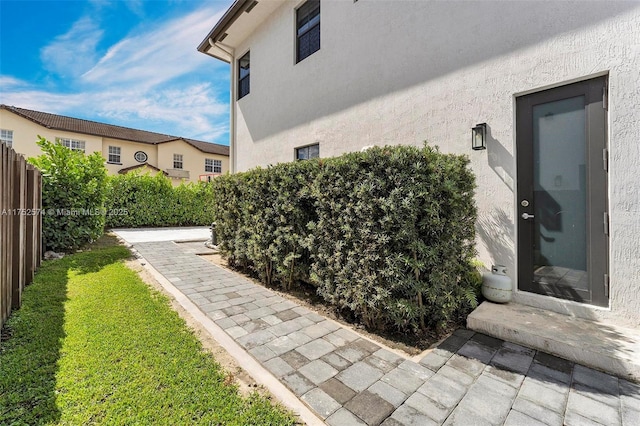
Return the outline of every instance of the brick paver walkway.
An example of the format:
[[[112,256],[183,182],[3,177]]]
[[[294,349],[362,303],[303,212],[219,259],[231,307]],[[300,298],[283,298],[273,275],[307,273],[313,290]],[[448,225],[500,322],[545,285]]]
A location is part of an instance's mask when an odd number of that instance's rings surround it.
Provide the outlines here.
[[[230,336],[303,401],[330,426],[364,425],[530,425],[640,425],[640,386],[550,355],[467,330],[458,330],[438,347],[418,362],[413,362],[362,338],[358,334],[284,298],[240,275],[216,266],[196,256],[190,246],[168,242],[135,243],[140,254]]]

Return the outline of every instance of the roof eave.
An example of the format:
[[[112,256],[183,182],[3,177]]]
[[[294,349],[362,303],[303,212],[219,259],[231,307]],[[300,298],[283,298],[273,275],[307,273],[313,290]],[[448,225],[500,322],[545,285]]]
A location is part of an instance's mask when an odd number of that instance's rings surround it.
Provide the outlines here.
[[[247,3],[252,0],[235,0],[234,2],[200,44],[197,49],[199,51],[222,60],[225,60],[207,52],[213,46],[217,40],[238,18],[243,12]]]

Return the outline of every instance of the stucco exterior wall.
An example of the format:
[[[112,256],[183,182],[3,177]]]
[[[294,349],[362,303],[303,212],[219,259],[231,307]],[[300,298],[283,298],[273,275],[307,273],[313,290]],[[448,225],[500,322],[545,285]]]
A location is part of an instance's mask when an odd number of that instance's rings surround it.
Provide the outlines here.
[[[183,154],[183,170],[189,172],[189,181],[198,181],[199,175],[209,173],[205,171],[205,159],[208,158],[222,160],[222,173],[226,173],[229,169],[229,161],[228,157],[214,154],[203,153],[190,145],[182,141],[176,141],[163,143],[158,145],[158,168],[164,170],[173,169],[173,154]],[[182,179],[172,179],[175,184],[179,184]]]
[[[146,153],[148,157],[147,163],[154,165],[157,165],[157,146],[148,144],[139,143],[117,139],[105,138],[104,137],[101,151],[103,156],[107,162],[105,164],[110,174],[117,174],[121,169],[142,164],[135,160],[134,155],[136,152],[141,151]],[[120,164],[112,164],[108,162],[109,156],[109,146],[121,147],[121,157]]]
[[[36,143],[39,135],[52,142],[59,138],[67,138],[85,141],[85,152],[89,154],[96,151],[102,151],[102,138],[100,137],[46,128],[6,110],[0,108],[0,129],[13,130],[13,149],[27,158],[37,156],[42,154],[42,152]]]
[[[295,65],[295,7],[303,2],[287,2],[258,27],[246,41],[235,48],[236,58],[251,50],[251,93],[233,104],[235,119],[235,170],[242,171],[257,166],[293,160],[295,147],[320,143],[320,157],[333,156],[374,144],[433,144],[448,152],[468,154],[477,177],[478,233],[478,255],[485,265],[504,264],[515,283],[516,272],[515,179],[515,96],[600,75],[609,75],[609,144],[610,152],[609,197],[611,222],[610,255],[611,292],[609,309],[600,309],[518,292],[515,300],[589,317],[600,318],[613,317],[638,326],[640,320],[640,149],[640,4],[632,2],[454,2],[342,0],[321,2],[321,50]],[[475,152],[470,149],[471,127],[480,122],[488,123],[488,150]]]
[[[13,149],[27,158],[43,154],[36,144],[38,134],[53,142],[58,138],[67,138],[85,141],[85,153],[100,152],[105,160],[105,165],[109,173],[114,175],[118,173],[121,169],[141,164],[134,159],[134,155],[138,150],[146,153],[148,157],[147,163],[164,170],[173,168],[173,153],[183,155],[184,170],[189,172],[189,177],[186,181],[197,182],[200,174],[205,174],[205,158],[220,159],[222,163],[222,173],[226,173],[229,169],[229,157],[221,155],[205,153],[195,148],[182,140],[177,140],[156,145],[132,141],[95,136],[79,133],[49,129],[32,121],[4,109],[0,109],[0,129],[13,131]],[[109,146],[121,147],[121,158],[119,164],[108,163]],[[171,179],[176,186],[181,183],[184,179]]]

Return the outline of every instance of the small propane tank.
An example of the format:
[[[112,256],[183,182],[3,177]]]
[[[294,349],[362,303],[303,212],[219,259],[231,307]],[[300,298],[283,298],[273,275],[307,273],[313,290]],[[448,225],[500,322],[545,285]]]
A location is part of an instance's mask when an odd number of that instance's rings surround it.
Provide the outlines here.
[[[501,265],[493,265],[490,273],[484,273],[483,275],[482,294],[487,300],[498,303],[506,303],[510,301],[512,296],[512,286],[511,279],[506,274],[506,267]]]

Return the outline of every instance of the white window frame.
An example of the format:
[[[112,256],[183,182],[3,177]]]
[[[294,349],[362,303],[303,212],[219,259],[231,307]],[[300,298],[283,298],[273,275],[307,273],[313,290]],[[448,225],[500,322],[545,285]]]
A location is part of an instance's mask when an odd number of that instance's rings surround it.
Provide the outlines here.
[[[183,155],[181,154],[173,154],[173,168],[176,169],[183,169]]]
[[[8,147],[12,147],[13,141],[13,130],[0,129],[0,142],[4,142]]]
[[[76,151],[85,152],[86,144],[87,143],[83,140],[79,140],[68,138],[62,138],[58,137],[57,139],[56,137],[56,142],[66,147]]]
[[[215,159],[207,158],[205,160],[205,173],[217,173],[221,174],[222,172],[222,162],[223,161]]]
[[[121,161],[121,147],[117,146],[109,146],[108,149],[108,163],[115,164],[122,164]]]

